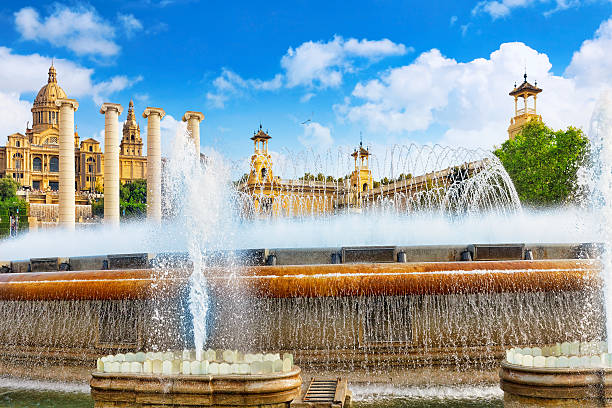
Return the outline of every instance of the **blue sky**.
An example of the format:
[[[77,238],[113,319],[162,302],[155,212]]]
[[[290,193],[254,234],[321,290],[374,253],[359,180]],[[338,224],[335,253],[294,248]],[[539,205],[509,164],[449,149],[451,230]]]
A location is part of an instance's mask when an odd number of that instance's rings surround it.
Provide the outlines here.
[[[330,149],[356,144],[362,131],[365,143],[379,149],[394,143],[448,144],[490,148],[504,141],[513,103],[508,94],[527,66],[530,81],[536,80],[544,90],[537,104],[546,122],[556,128],[574,125],[587,129],[591,110],[599,94],[612,83],[612,2],[595,0],[403,1],[305,1],[279,2],[111,1],[100,2],[4,2],[0,10],[0,137],[24,130],[35,93],[45,83],[51,58],[55,58],[60,85],[81,104],[74,117],[81,138],[94,137],[102,142],[103,116],[98,113],[101,102],[121,103],[125,108],[132,97],[139,116],[146,106],[162,107],[169,114],[163,122],[166,147],[185,110],[202,111],[207,118],[202,122],[201,139],[203,147],[212,146],[234,160],[250,154],[252,146],[248,139],[260,123],[272,133],[272,150]],[[144,134],[146,121],[139,119]]]

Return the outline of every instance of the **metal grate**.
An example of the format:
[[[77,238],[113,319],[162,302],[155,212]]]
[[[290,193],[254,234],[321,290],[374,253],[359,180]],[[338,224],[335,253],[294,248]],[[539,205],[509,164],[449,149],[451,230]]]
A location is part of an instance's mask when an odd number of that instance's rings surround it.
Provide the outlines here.
[[[338,380],[322,380],[312,379],[309,386],[307,391],[302,400],[305,402],[330,403],[334,403],[335,396],[338,383]]]

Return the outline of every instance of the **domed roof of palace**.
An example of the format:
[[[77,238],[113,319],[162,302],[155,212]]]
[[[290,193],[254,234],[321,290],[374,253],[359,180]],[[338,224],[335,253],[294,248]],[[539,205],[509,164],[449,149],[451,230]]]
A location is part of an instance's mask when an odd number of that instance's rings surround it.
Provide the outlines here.
[[[57,74],[55,69],[53,65],[49,68],[48,77],[48,83],[41,88],[36,97],[34,101],[34,106],[49,105],[53,103],[58,99],[67,98],[67,95],[57,82]]]

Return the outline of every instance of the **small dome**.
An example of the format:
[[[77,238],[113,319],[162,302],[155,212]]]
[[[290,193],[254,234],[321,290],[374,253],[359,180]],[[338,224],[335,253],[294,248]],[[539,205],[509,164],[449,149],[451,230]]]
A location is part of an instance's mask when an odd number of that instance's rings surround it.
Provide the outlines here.
[[[59,86],[57,82],[56,71],[53,65],[49,68],[49,74],[48,83],[40,89],[34,101],[34,107],[42,105],[47,105],[54,102],[58,99],[68,98],[63,89]]]

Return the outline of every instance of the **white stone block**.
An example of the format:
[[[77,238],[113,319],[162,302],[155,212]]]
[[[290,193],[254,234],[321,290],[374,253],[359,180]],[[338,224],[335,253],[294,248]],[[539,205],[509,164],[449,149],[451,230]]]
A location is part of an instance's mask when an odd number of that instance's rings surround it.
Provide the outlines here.
[[[582,342],[584,343],[580,343],[580,354],[583,355],[588,355],[599,354],[599,346],[598,342]]]
[[[568,354],[576,356],[580,354],[580,342],[575,341],[570,343],[570,353]]]
[[[146,352],[145,355],[145,359],[152,360],[156,359],[155,358],[155,353],[153,352]]]
[[[170,351],[168,352],[163,353],[163,360],[171,361],[175,359],[175,356],[173,352]]]
[[[114,373],[120,373],[121,371],[121,365],[122,363],[115,361],[114,360],[111,364],[111,372]]]
[[[249,364],[256,360],[254,360],[254,355],[249,353],[248,353],[244,355],[244,362],[248,364]]]
[[[131,352],[129,352],[125,354],[125,361],[127,362],[131,362],[135,361],[135,354]]]
[[[152,360],[152,372],[155,374],[162,374],[163,370],[163,361],[159,359],[155,359],[157,360]]]
[[[522,354],[525,355],[532,355],[533,357],[532,350],[530,347],[524,347],[526,348],[523,348]]]
[[[264,355],[260,353],[258,353],[254,355],[254,361],[264,361]]]
[[[282,372],[283,370],[283,360],[279,359],[273,361],[273,372],[278,373]]]
[[[250,368],[249,364],[245,363],[240,363],[238,369],[238,374],[245,375],[251,374],[250,373]]]
[[[215,360],[218,361],[223,361],[223,352],[226,350],[220,349],[216,349],[215,352]]]
[[[292,370],[293,362],[292,363],[292,358],[287,357],[283,359],[283,366],[282,371],[284,372],[288,372]],[[513,363],[515,354],[513,352],[513,360],[509,362]]]
[[[514,351],[511,349],[507,350],[506,351],[506,360],[508,363],[512,363],[514,354]]]
[[[256,360],[250,364],[250,373],[253,374],[262,374],[263,372],[263,362],[261,361]]]
[[[529,367],[533,367],[533,356],[529,354],[525,354],[527,355],[523,355],[522,365],[525,366]]]
[[[561,355],[569,356],[570,355],[571,347],[569,342],[564,342],[562,343],[561,344]]]
[[[151,374],[153,373],[152,360],[146,359],[143,363],[143,373],[147,374]]]
[[[606,353],[608,352],[608,348],[607,343],[606,341],[599,341],[598,344],[599,349],[600,353]]]
[[[165,375],[172,375],[172,361],[174,360],[163,360],[162,365],[162,374]]]
[[[557,358],[557,363],[556,367],[559,368],[569,368],[569,359],[567,356],[563,355]]]
[[[146,359],[146,354],[143,352],[138,352],[136,353],[135,354],[135,361],[143,363]]]
[[[288,358],[291,360],[291,365],[293,365],[294,359],[293,354],[289,353],[284,353],[282,357],[283,361],[284,360]]]
[[[190,362],[190,371],[191,375],[201,375],[201,362],[197,360],[195,360]]]
[[[537,347],[533,347],[532,350],[532,356],[536,357],[537,356],[542,356],[542,352],[541,348]]]
[[[554,356],[560,356],[562,355],[561,348],[561,343],[557,343],[552,347],[551,348],[551,354]]]
[[[237,363],[234,363],[230,364],[230,374],[239,374],[239,364]]]
[[[571,356],[569,359],[569,368],[579,368],[581,365],[581,361],[580,357],[576,356]]]
[[[210,363],[208,360],[202,360],[200,364],[200,374],[205,375],[210,373],[209,371],[209,367]]]
[[[103,362],[103,363],[109,361],[113,361],[111,360],[113,359],[109,360],[108,356],[104,356],[99,359]]]
[[[213,375],[219,375],[219,363],[213,363],[210,363],[208,369],[208,374]]]
[[[533,366],[536,367],[545,367],[546,358],[543,356],[540,355],[538,356],[533,357]]]
[[[553,368],[557,366],[557,357],[553,356],[548,356],[550,357],[546,357],[545,366],[546,367]]]
[[[210,349],[209,348],[206,352],[206,360],[210,362],[212,362],[216,360],[216,353],[214,350]]]
[[[235,362],[236,360],[236,352],[232,350],[225,350],[224,352],[223,350],[222,358],[224,362],[230,363],[230,364]]]
[[[231,374],[230,367],[231,366],[227,363],[223,362],[224,363],[219,364],[219,375],[226,375]]]
[[[142,373],[143,369],[143,364],[140,362],[134,361],[129,363],[130,365],[130,373]]]
[[[589,367],[598,368],[604,367],[604,365],[602,362],[601,356],[599,355],[595,355],[590,357]]]
[[[106,373],[111,373],[112,371],[112,367],[111,369],[113,362],[111,361],[107,361],[103,363],[103,371]]]
[[[182,358],[185,362],[185,360],[190,361],[195,359],[195,352],[192,350],[188,350],[186,349],[182,351]]]
[[[518,365],[522,365],[524,355],[518,352],[514,354],[514,359],[513,364]]]
[[[174,375],[180,374],[181,372],[182,360],[176,359],[174,360],[172,360],[172,368],[171,373]]]
[[[183,360],[181,364],[181,374],[186,375],[190,375],[191,373],[191,362],[188,360]]]
[[[589,367],[590,361],[590,356],[583,356],[579,357],[579,367]]]
[[[96,364],[96,370],[99,372],[104,372],[104,363],[101,358],[98,358]]]
[[[114,355],[113,360],[114,361],[118,362],[122,362],[126,361],[125,359],[125,355],[121,353]]]
[[[237,353],[236,351],[236,362],[239,363],[244,363],[245,361],[245,354],[242,352],[238,351]]]
[[[262,366],[262,370],[263,374],[269,374],[273,373],[273,371],[274,365],[272,361],[264,361]]]
[[[550,346],[543,346],[541,349],[542,356],[547,357],[551,356],[551,350]]]

